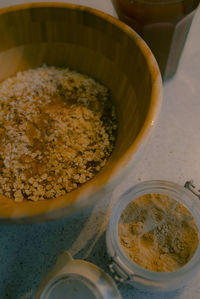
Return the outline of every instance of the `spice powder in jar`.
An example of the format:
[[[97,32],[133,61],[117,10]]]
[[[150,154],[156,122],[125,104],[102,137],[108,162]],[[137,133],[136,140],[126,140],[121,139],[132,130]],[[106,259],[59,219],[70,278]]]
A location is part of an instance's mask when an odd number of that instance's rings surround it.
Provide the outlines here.
[[[198,229],[196,224],[194,218],[187,208],[175,200],[164,194],[145,194],[132,201],[124,210],[120,217],[118,227],[118,232],[120,243],[125,253],[129,258],[142,267],[152,271],[164,272],[175,271],[186,264],[193,256],[198,246]]]

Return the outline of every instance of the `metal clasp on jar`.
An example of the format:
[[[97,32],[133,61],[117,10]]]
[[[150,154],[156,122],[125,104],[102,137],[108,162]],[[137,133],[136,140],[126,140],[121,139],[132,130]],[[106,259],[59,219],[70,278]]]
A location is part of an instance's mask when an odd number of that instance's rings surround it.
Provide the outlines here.
[[[111,273],[114,275],[114,279],[118,282],[122,283],[127,282],[132,280],[132,278],[124,269],[119,263],[117,263],[115,258],[113,258],[111,263],[108,265]]]
[[[196,188],[193,182],[193,180],[189,180],[191,181],[186,181],[186,184],[185,182],[184,187],[190,191],[196,196],[200,199],[200,190],[199,188],[196,192]]]

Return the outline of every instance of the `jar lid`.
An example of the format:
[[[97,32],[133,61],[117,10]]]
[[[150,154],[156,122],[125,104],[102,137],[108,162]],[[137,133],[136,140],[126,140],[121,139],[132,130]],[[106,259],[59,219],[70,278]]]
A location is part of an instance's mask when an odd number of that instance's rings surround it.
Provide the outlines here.
[[[69,253],[66,251],[59,256],[56,264],[45,276],[41,282],[37,290],[36,294],[35,299],[63,299],[67,298],[80,299],[120,299],[121,297],[116,285],[113,279],[101,269],[95,265],[86,261],[80,260],[74,260]]]

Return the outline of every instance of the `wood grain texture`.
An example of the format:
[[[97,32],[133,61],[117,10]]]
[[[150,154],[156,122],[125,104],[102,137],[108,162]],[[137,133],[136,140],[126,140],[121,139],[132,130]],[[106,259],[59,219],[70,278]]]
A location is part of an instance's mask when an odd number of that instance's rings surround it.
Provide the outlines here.
[[[11,199],[0,196],[0,219],[12,222],[34,222],[52,219],[69,215],[95,202],[106,192],[123,173],[126,166],[130,163],[145,141],[157,116],[161,100],[162,85],[158,67],[150,51],[140,37],[126,25],[106,14],[92,9],[77,5],[56,3],[36,3],[0,9],[0,81],[20,71],[37,67],[44,63],[56,66],[66,66],[89,75],[106,85],[111,90],[112,98],[116,105],[119,125],[118,136],[115,148],[108,162],[101,172],[93,179],[76,190],[61,198],[37,202],[16,203]]]

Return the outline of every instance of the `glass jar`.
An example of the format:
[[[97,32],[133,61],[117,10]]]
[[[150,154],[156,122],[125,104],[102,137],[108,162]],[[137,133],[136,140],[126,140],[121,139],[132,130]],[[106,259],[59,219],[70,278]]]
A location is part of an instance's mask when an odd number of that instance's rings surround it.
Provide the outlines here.
[[[164,194],[177,201],[188,209],[193,216],[200,233],[200,202],[197,197],[185,188],[172,182],[164,181],[159,181],[147,181],[138,184],[124,193],[119,199],[113,208],[106,236],[107,251],[112,261],[110,265],[111,272],[115,273],[115,278],[120,281],[129,283],[137,288],[148,291],[171,291],[181,287],[188,282],[188,281],[197,270],[200,264],[200,243],[192,258],[183,266],[177,270],[172,272],[157,272],[148,270],[140,266],[128,257],[123,250],[120,244],[118,234],[118,224],[121,214],[130,202],[137,198],[146,194]]]
[[[172,182],[164,181],[147,181],[136,185],[124,193],[117,201],[112,211],[108,228],[106,234],[106,239],[107,251],[110,257],[111,262],[108,266],[114,275],[114,279],[123,283],[128,283],[142,290],[154,292],[158,291],[161,292],[172,291],[186,284],[189,280],[199,268],[200,264],[200,243],[198,243],[198,247],[192,258],[183,266],[179,270],[171,272],[162,272],[150,271],[140,266],[131,260],[124,252],[120,244],[118,234],[118,224],[121,214],[130,202],[137,198],[146,194],[164,194],[177,201],[188,209],[193,216],[199,231],[200,232],[200,202],[195,195],[185,188]],[[66,251],[59,255],[55,265],[43,278],[36,292],[35,299],[44,299],[63,298],[67,296],[71,298],[112,299],[121,299],[121,296],[114,281],[111,276],[106,273],[100,268],[95,265],[83,260],[79,260],[73,259],[69,252]],[[198,237],[200,240],[200,233],[198,233]],[[191,189],[194,194],[195,192]]]
[[[159,65],[162,76],[164,80],[170,78],[175,74],[184,44],[196,9],[199,3],[199,0],[113,0],[119,18],[130,26],[144,39],[151,49]]]

